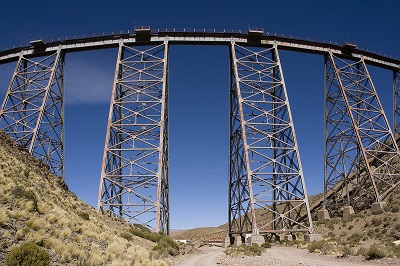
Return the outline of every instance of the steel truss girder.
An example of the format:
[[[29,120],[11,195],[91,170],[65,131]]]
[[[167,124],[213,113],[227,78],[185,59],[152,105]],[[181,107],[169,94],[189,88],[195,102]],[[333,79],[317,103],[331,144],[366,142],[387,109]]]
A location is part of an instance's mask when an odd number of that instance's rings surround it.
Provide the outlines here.
[[[0,126],[6,133],[10,135],[21,145],[27,148],[29,152],[45,162],[49,167],[50,171],[56,175],[64,178],[64,79],[63,75],[64,71],[64,53],[59,49],[51,55],[43,57],[33,58],[20,57],[17,64],[3,104],[0,111]]]
[[[397,143],[399,143],[399,139],[400,127],[400,72],[398,69],[397,71],[393,71],[393,77],[394,97],[394,117],[393,115],[394,123],[394,135],[397,141]]]
[[[341,206],[348,205],[360,210],[375,201],[379,201],[385,198],[388,194],[400,181],[400,170],[397,165],[400,160],[400,156],[398,148],[374,86],[363,59],[356,61],[347,60],[330,53],[325,58],[325,166],[324,189],[324,207],[333,212],[338,212]]]
[[[168,149],[168,88],[167,83],[168,43],[166,40],[163,44],[148,46],[130,46],[120,43],[109,114],[98,199],[98,210],[103,210],[116,217],[121,217],[132,223],[137,223],[148,227],[153,230],[169,234],[169,208]]]
[[[280,61],[276,44],[269,48],[242,47],[232,41],[231,46],[230,119],[230,160],[229,183],[229,235],[263,232],[306,231],[313,231],[312,223],[307,195],[292,118]]]

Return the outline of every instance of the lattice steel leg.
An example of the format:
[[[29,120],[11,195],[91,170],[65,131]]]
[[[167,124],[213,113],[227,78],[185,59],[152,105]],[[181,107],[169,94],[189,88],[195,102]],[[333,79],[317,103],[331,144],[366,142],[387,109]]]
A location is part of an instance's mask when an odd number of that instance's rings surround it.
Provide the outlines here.
[[[231,90],[230,141],[229,212],[229,235],[260,232],[265,233],[308,231],[313,232],[312,223],[306,190],[291,113],[277,47],[266,48],[258,48],[242,47],[232,42],[231,47]]]
[[[400,71],[394,71],[393,74],[394,94],[394,117],[393,115],[394,123],[394,134],[398,144],[400,139],[399,137],[400,129]]]
[[[340,206],[350,205],[357,209],[361,209],[372,202],[381,200],[400,182],[400,174],[399,169],[396,165],[400,158],[398,148],[368,71],[363,59],[354,62],[339,58],[331,53],[325,57],[326,106],[325,121],[326,138],[325,171],[325,200],[324,205],[329,209],[337,212]]]
[[[167,80],[168,42],[155,46],[140,46],[130,47],[120,43],[111,102],[99,190],[98,209],[109,212],[113,216],[122,217],[133,223],[138,223],[157,231],[169,234],[168,161],[168,99]]]
[[[43,160],[54,174],[60,176],[64,179],[64,82],[63,78],[64,62],[64,53],[59,49],[56,53],[45,57],[33,58],[20,57],[15,70],[13,76],[0,112],[0,126],[5,132],[15,138],[18,143],[28,149],[30,153]]]

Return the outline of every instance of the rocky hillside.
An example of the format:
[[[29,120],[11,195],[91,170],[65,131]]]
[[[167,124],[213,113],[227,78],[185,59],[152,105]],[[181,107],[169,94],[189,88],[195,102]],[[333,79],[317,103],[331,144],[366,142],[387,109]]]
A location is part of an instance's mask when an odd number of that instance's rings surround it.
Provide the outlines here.
[[[96,212],[93,207],[89,206],[72,193],[61,179],[52,175],[44,163],[29,155],[27,151],[19,146],[9,137],[4,132],[0,132],[0,265],[5,265],[5,258],[10,251],[26,242],[35,243],[46,251],[49,255],[50,265],[168,265],[167,261],[161,260],[157,254],[151,251],[155,243],[131,234],[132,226],[125,222]]]

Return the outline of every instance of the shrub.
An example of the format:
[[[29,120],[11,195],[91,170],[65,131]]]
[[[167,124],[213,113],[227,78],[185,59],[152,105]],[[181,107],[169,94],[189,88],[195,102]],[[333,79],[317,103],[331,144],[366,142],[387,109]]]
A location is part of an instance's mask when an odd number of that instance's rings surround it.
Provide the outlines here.
[[[399,212],[400,208],[398,205],[395,205],[391,207],[391,211],[392,213],[396,213]]]
[[[331,230],[329,233],[328,231],[328,237],[334,238],[336,236],[335,233],[334,234]]]
[[[366,256],[366,255],[368,251],[365,247],[360,247],[358,251],[357,250],[357,255],[360,256]]]
[[[126,240],[131,241],[133,240],[133,238],[132,234],[124,232],[123,231],[120,235],[120,237],[126,239]]]
[[[358,243],[362,240],[363,236],[361,234],[355,233],[350,236],[349,236],[347,240],[351,246],[356,246],[354,245],[360,244]]]
[[[392,249],[393,255],[396,257],[400,258],[400,246],[393,246]]]
[[[341,257],[348,257],[349,255],[353,255],[353,249],[352,251],[351,247],[345,246],[343,248]]]
[[[308,247],[309,252],[313,253],[314,252],[317,250],[321,250],[321,249],[325,242],[323,241],[315,241],[311,243]]]
[[[145,226],[141,224],[133,224],[133,226],[140,230],[140,231],[148,233],[151,233],[151,230]]]
[[[81,212],[77,215],[80,217],[85,220],[89,220],[90,218],[88,213],[86,212]]]
[[[129,231],[130,233],[139,237],[147,239],[153,242],[158,242],[161,238],[165,236],[166,235],[161,232],[158,233],[152,232],[147,228],[139,228],[133,227],[129,229]]]
[[[12,191],[13,196],[16,198],[26,199],[27,200],[32,202],[33,204],[33,210],[36,211],[37,211],[38,207],[38,203],[37,198],[34,192],[29,190],[25,190],[23,187],[19,186],[16,186]]]
[[[371,222],[374,226],[378,226],[382,224],[382,220],[379,218],[374,218],[376,217],[372,218]]]
[[[253,244],[249,247],[249,250],[253,256],[261,256],[263,249],[263,247],[259,246],[259,245],[255,243]]]
[[[400,231],[400,223],[398,223],[395,225],[395,229],[398,231]]]
[[[50,264],[50,260],[48,254],[44,249],[33,243],[25,243],[11,250],[7,255],[5,259],[5,264],[8,266],[46,266]]]
[[[160,257],[168,253],[169,255],[174,256],[178,255],[179,253],[180,248],[178,243],[176,243],[173,239],[165,235],[161,237],[156,246],[153,247],[153,252],[154,252],[158,253],[159,257]]]
[[[261,247],[266,248],[271,248],[271,243],[270,242],[266,242],[262,244]]]
[[[370,247],[366,253],[367,259],[369,260],[382,258],[386,256],[385,252],[382,248],[381,250],[377,244],[375,244],[371,246]]]

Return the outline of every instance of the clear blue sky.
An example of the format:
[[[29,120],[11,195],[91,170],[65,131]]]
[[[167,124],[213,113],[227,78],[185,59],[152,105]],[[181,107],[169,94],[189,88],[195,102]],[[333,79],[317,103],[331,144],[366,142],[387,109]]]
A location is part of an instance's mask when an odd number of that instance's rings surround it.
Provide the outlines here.
[[[248,26],[263,27],[266,32],[297,36],[340,43],[350,41],[362,48],[400,58],[400,18],[400,1],[221,1],[74,1],[10,1],[0,0],[0,50],[28,44],[30,36],[47,40],[61,38],[132,30],[135,25],[149,25],[153,28],[175,27],[179,28],[238,29],[246,30]],[[228,122],[229,53],[227,47],[187,46],[171,46],[169,67],[170,111],[170,180],[171,228],[188,228],[219,225],[227,222]],[[66,58],[65,80],[66,180],[71,190],[92,206],[96,204],[108,111],[117,50],[110,50],[68,54]],[[308,193],[315,194],[323,191],[323,60],[321,56],[281,52],[281,59],[293,115]],[[387,115],[392,121],[392,72],[369,67],[370,71]],[[0,65],[0,99],[3,99],[16,64]]]

